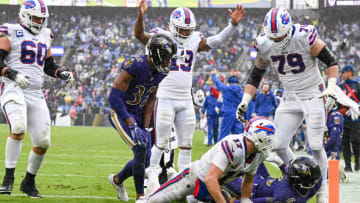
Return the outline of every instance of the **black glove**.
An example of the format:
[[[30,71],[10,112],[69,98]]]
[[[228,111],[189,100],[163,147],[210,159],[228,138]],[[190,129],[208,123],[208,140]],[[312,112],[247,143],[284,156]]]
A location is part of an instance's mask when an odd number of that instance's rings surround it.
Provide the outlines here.
[[[73,80],[73,76],[72,72],[71,72],[68,70],[59,70],[57,74],[57,77],[61,79],[66,81],[66,83],[72,82]]]

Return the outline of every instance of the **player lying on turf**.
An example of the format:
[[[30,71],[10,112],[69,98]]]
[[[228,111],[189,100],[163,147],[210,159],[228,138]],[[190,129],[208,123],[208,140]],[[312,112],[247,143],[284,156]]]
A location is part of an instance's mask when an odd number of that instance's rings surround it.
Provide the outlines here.
[[[253,203],[287,202],[298,202],[305,203],[317,193],[321,185],[321,174],[319,166],[317,165],[315,161],[308,157],[298,157],[286,166],[285,172],[280,178],[272,178],[266,168],[264,164],[260,165],[255,175],[252,195],[251,199]],[[225,190],[229,191],[229,193],[238,198],[241,197],[241,190],[242,178],[240,178],[235,181],[225,186]],[[235,203],[240,203],[240,200],[236,200]]]

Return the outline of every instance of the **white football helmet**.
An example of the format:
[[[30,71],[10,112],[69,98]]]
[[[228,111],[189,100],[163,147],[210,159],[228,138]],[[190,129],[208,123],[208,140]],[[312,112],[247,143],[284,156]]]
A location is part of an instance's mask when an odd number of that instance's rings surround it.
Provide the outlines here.
[[[287,36],[284,39],[278,42],[274,42],[274,46],[279,48],[282,49],[286,48],[289,43],[291,39],[292,31],[292,22],[291,17],[288,11],[284,8],[272,8],[266,15],[264,21],[263,27],[264,27],[265,34],[270,38],[278,38],[283,36]]]
[[[195,95],[195,99],[198,104],[203,104],[205,99],[205,97],[204,90],[203,92],[200,88],[199,90],[197,90]]]
[[[275,138],[276,128],[275,124],[270,120],[265,117],[255,117],[249,121],[249,123],[245,130],[245,137],[249,140],[254,143],[257,150],[259,152],[266,154],[272,149],[272,142]]]
[[[49,15],[48,9],[46,5],[43,0],[25,0],[21,5],[19,15],[20,20],[23,25],[29,29],[35,34],[39,34],[42,29],[43,28],[47,26],[47,19]],[[44,20],[42,24],[34,23],[32,18],[35,17],[44,18]]]
[[[191,10],[187,8],[179,7],[181,8],[177,8],[171,13],[170,18],[169,28],[173,38],[178,42],[184,44],[189,40],[191,36],[196,27],[196,22],[195,17]],[[179,34],[179,29],[181,29],[190,30],[190,34],[186,36],[180,33]]]

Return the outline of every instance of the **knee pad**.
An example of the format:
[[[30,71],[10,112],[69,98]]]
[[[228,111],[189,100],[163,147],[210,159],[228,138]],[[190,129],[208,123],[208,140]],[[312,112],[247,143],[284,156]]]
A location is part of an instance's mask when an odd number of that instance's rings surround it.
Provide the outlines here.
[[[192,139],[185,139],[181,142],[183,143],[178,143],[179,148],[183,149],[187,149],[191,150],[192,148]]]
[[[15,134],[16,135],[20,134],[24,134],[26,130],[26,119],[27,121],[26,113],[26,109],[23,105],[25,104],[21,104],[14,102],[16,101],[10,100],[5,106],[5,112],[4,110],[9,125],[11,134]]]
[[[51,143],[50,136],[44,136],[39,140],[39,144],[38,142],[40,148],[44,149],[48,149],[50,147]]]

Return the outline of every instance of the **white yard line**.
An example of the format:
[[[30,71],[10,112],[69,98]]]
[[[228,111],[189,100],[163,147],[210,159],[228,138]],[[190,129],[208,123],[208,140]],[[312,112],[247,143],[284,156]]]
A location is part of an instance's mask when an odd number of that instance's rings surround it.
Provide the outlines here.
[[[119,199],[115,197],[105,196],[88,196],[72,195],[42,195],[46,198],[65,198],[82,199],[110,199],[117,200]],[[16,194],[12,193],[11,196],[28,196],[25,194]],[[130,198],[128,199],[135,200],[135,198],[134,198]]]

